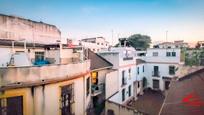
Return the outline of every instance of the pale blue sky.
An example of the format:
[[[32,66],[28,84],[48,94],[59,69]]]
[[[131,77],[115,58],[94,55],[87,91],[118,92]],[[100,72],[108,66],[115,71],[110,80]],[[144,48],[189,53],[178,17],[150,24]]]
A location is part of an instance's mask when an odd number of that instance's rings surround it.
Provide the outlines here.
[[[87,37],[103,36],[107,38],[111,43],[111,31],[113,28],[114,38],[114,42],[116,42],[118,37],[126,37],[132,34],[137,33],[145,34],[150,35],[153,41],[158,41],[165,40],[165,31],[168,30],[168,41],[182,39],[188,42],[194,42],[198,40],[204,40],[204,0],[85,0],[28,0],[0,0],[0,13],[11,15],[15,15],[34,20],[52,24],[56,25],[61,31],[63,37],[75,38],[79,39]]]

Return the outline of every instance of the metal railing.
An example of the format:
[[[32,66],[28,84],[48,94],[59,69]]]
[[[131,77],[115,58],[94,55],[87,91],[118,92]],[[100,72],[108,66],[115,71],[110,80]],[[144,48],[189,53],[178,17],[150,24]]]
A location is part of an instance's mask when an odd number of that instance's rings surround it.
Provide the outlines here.
[[[155,77],[160,77],[160,72],[158,71],[152,71],[152,76]]]
[[[106,84],[102,83],[97,85],[92,85],[91,90],[92,88],[92,96],[96,96],[104,92],[104,89],[105,85]]]

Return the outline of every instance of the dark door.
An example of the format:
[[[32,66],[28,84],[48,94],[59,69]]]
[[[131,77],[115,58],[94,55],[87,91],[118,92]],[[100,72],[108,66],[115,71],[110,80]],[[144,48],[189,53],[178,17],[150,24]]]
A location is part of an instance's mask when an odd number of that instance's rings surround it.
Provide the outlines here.
[[[170,81],[165,81],[165,89],[168,90],[169,88]]]
[[[62,108],[62,115],[72,115],[71,106],[73,100],[71,99],[73,98],[72,95],[73,97],[72,92],[73,94],[72,89],[72,85],[66,85],[68,86],[63,86],[61,89],[61,95],[62,103],[61,101],[62,106],[61,110]]]
[[[155,89],[159,89],[159,80],[153,80],[153,88]]]

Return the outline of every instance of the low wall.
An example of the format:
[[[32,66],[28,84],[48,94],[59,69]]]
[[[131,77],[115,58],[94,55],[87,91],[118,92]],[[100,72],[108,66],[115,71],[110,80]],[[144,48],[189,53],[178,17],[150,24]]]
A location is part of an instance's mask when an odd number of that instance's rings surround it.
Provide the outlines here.
[[[4,68],[0,68],[0,86],[5,86],[11,84],[13,84],[19,82],[25,83],[41,81],[42,80],[56,79],[60,79],[65,77],[69,78],[70,77],[76,76],[89,71],[90,67],[90,60],[86,60],[86,61],[78,63],[67,64],[63,65],[64,64],[58,65],[49,65],[38,67],[39,66],[21,67],[14,67]]]
[[[146,115],[143,113],[138,111],[133,108],[118,104],[114,102],[107,100],[105,104],[105,110],[106,108],[105,113],[105,115]]]

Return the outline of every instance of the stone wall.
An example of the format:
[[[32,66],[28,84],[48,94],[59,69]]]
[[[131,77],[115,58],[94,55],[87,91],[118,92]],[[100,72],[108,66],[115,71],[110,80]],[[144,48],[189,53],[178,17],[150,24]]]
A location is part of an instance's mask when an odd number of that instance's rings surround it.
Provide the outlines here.
[[[61,38],[61,33],[59,29],[54,25],[47,24],[42,22],[38,22],[27,19],[22,18],[14,16],[11,16],[0,14],[0,39],[8,39],[15,40],[26,39],[27,42],[44,43],[54,43]]]

